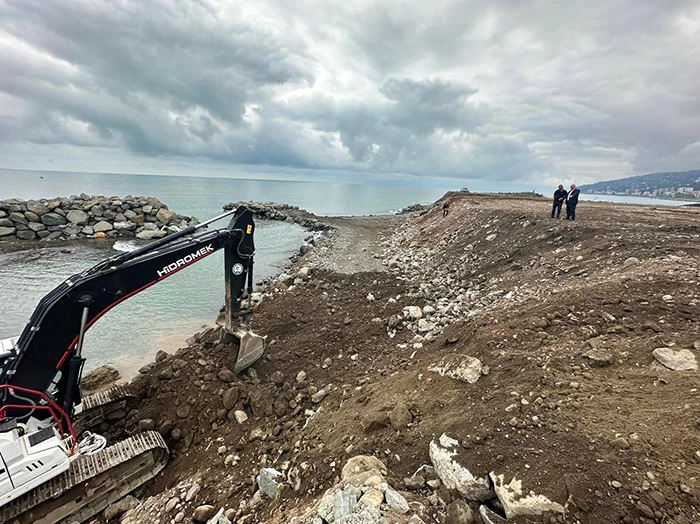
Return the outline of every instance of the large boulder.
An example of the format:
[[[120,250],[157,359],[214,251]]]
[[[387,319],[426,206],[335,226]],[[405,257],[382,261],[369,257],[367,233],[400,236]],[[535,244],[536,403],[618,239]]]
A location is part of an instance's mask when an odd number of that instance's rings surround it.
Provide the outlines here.
[[[488,478],[480,478],[476,476],[456,460],[457,451],[459,447],[458,441],[444,434],[436,441],[431,441],[429,448],[429,455],[436,473],[446,488],[457,491],[465,499],[471,501],[482,501],[493,497],[493,492]]]
[[[45,205],[39,202],[34,201],[30,201],[26,203],[27,210],[37,215],[41,216],[49,212],[49,208]]]
[[[41,216],[41,220],[44,225],[49,226],[54,226],[63,225],[67,223],[66,218],[55,212],[50,212]]]
[[[349,459],[343,468],[341,474],[341,479],[345,480],[350,477],[365,472],[374,470],[378,471],[383,475],[387,475],[387,468],[381,460],[373,456],[367,455],[359,455]]]
[[[697,370],[697,364],[695,356],[690,350],[684,349],[675,350],[665,347],[654,349],[653,355],[657,361],[669,369],[676,371],[693,371]]]
[[[33,231],[36,232],[42,231],[46,230],[46,226],[43,224],[39,222],[31,222],[28,224],[28,228]]]
[[[88,215],[84,211],[78,210],[70,210],[67,214],[67,220],[72,223],[78,225],[85,225],[88,220]]]
[[[36,239],[36,235],[34,231],[28,229],[26,230],[18,230],[16,234],[17,238],[23,240],[32,240]]]
[[[281,486],[284,479],[284,474],[273,468],[262,468],[256,478],[257,483],[261,494],[271,499],[276,499],[279,495]]]
[[[134,231],[138,226],[134,223],[130,221],[123,221],[119,222],[115,222],[113,225],[115,229],[119,231]]]
[[[26,225],[29,221],[22,212],[11,212],[9,216],[9,217],[13,222]]]
[[[166,224],[170,222],[177,214],[173,212],[164,207],[163,207],[157,212],[156,216],[157,220],[161,222]]]
[[[509,484],[504,484],[504,475],[496,475],[491,471],[490,476],[493,482],[496,494],[501,503],[507,519],[511,519],[519,515],[541,515],[548,512],[565,513],[565,508],[561,505],[553,501],[542,495],[537,495],[531,491],[528,493],[523,491],[522,482],[513,478]]]
[[[104,232],[110,231],[114,229],[113,225],[107,221],[103,220],[94,225],[94,229],[95,233]]]
[[[150,240],[164,237],[167,233],[161,230],[144,230],[136,234],[136,238],[143,240]]]
[[[0,237],[5,237],[10,236],[15,234],[17,230],[13,227],[0,227]]]

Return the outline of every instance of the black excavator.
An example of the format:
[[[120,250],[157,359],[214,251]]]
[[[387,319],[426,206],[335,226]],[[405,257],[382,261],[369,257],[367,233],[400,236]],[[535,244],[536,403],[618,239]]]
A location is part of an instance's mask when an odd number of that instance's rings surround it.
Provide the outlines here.
[[[0,523],[25,524],[85,521],[155,476],[167,463],[168,449],[159,432],[145,431],[109,445],[103,436],[86,431],[79,440],[77,428],[94,428],[133,398],[127,387],[121,385],[81,399],[80,381],[85,358],[82,353],[85,332],[102,316],[121,302],[219,250],[224,249],[225,303],[220,321],[223,336],[236,348],[232,356],[234,371],[239,372],[254,363],[264,352],[264,339],[250,330],[255,224],[250,210],[242,206],[199,224],[182,230],[131,251],[119,254],[67,279],[42,299],[19,337],[0,341]],[[227,228],[205,231],[210,223],[233,214]]]

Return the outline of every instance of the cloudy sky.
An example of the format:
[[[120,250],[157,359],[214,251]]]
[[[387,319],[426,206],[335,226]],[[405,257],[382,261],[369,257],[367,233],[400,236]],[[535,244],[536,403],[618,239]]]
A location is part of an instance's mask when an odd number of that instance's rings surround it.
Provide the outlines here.
[[[0,167],[135,172],[298,173],[346,178],[388,177],[436,177],[528,182],[558,181],[562,177],[584,182],[651,172],[700,168],[700,4],[695,0],[593,0],[577,2],[535,0],[415,1],[350,0],[0,0]]]

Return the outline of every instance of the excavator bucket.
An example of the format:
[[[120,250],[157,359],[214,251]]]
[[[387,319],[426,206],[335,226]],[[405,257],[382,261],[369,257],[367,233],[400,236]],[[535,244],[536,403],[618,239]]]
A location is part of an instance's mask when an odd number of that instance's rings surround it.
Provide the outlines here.
[[[250,331],[241,329],[237,329],[230,333],[236,340],[238,345],[237,354],[234,363],[234,373],[238,373],[246,369],[259,359],[263,355],[265,347],[265,338]]]

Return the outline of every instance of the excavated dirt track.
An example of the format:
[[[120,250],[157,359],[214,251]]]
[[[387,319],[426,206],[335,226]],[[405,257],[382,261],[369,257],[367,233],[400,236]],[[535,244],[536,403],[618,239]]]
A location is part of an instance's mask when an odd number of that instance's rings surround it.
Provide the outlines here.
[[[513,522],[628,523],[700,523],[700,376],[697,371],[671,371],[656,363],[651,351],[662,346],[699,352],[700,210],[580,203],[577,222],[550,220],[548,202],[492,196],[450,194],[450,216],[442,218],[440,202],[425,212],[390,218],[327,219],[338,228],[296,264],[313,268],[308,277],[291,277],[270,285],[254,315],[254,329],[268,338],[268,354],[243,377],[230,377],[232,348],[218,344],[216,333],[204,333],[174,356],[163,355],[133,382],[144,402],[115,430],[132,432],[153,426],[169,441],[173,455],[165,471],[139,497],[155,496],[139,515],[144,521],[167,522],[182,510],[189,519],[195,507],[204,503],[236,510],[240,522],[286,522],[336,482],[347,459],[358,454],[376,455],[388,465],[392,485],[403,490],[403,480],[429,461],[428,444],[444,432],[460,441],[459,461],[482,478],[491,471],[520,479],[525,488],[567,506],[565,516],[516,517]],[[474,384],[465,383],[427,370],[444,356],[456,354],[477,357],[489,370]],[[257,472],[265,465],[283,470],[290,485],[277,501],[251,506]],[[419,512],[424,522],[439,522],[455,494],[426,487],[405,495],[425,508]],[[406,306],[433,307],[430,329],[423,330],[402,312]],[[196,497],[165,514],[165,502],[196,484],[202,487]],[[249,419],[237,424],[234,412],[245,412]],[[392,421],[407,410],[410,423]],[[597,361],[584,356],[593,348]]]

